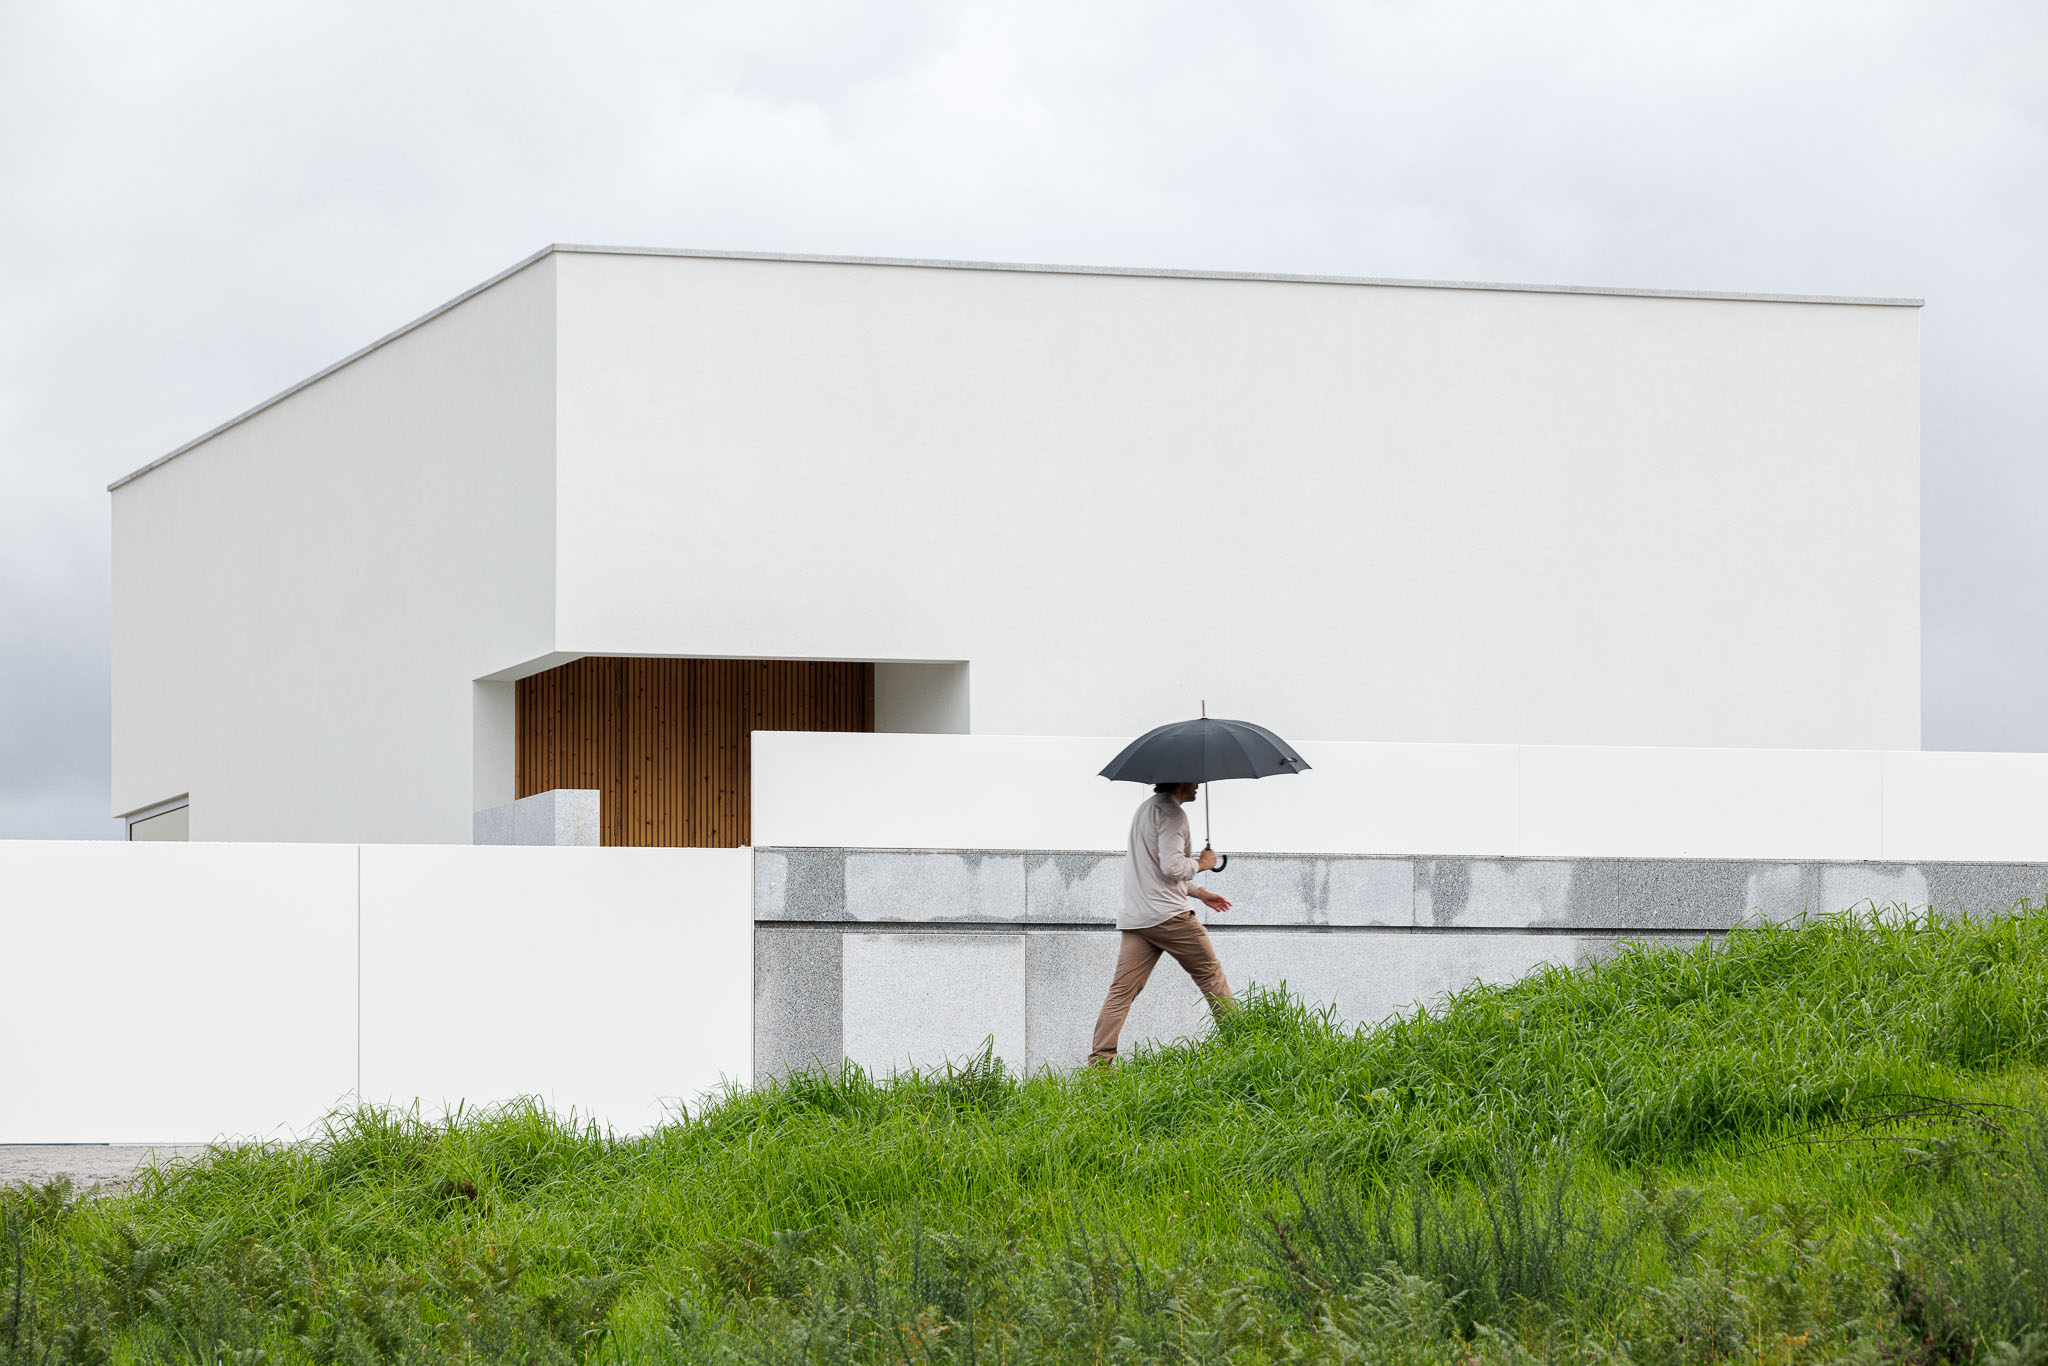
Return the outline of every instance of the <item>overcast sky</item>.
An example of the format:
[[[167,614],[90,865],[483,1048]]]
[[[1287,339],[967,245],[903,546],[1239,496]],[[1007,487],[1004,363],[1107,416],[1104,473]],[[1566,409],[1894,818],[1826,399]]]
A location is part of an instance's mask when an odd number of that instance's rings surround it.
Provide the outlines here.
[[[552,241],[1737,290],[1924,297],[1923,660],[1870,659],[1870,669],[1922,669],[1926,747],[2048,750],[2048,449],[2048,5],[2035,0],[1502,3],[918,3],[697,5],[163,4],[0,1],[0,838],[108,836],[108,483]]]

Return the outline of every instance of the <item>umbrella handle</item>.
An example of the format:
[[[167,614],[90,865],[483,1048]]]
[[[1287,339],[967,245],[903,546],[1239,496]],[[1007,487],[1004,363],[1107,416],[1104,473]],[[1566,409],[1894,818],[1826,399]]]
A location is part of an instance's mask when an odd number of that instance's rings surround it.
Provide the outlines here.
[[[1208,841],[1208,785],[1205,781],[1202,785],[1202,853],[1217,855],[1217,866],[1210,868],[1210,872],[1221,872],[1231,861],[1229,854],[1217,854],[1218,847]],[[1208,715],[1208,702],[1202,702],[1202,715]]]
[[[1203,807],[1205,823],[1205,852],[1214,852],[1210,834],[1211,805],[1208,799],[1208,783],[1203,783],[1202,788]],[[1218,855],[1217,863],[1211,871],[1222,872],[1227,865],[1229,855]],[[1203,716],[1206,717],[1206,701],[1203,705]]]

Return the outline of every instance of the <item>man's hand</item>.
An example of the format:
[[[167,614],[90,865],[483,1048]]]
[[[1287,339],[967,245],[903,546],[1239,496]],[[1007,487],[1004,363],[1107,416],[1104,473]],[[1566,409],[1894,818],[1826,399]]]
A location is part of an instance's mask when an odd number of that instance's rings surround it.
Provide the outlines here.
[[[1197,861],[1198,871],[1212,871],[1218,866],[1218,856],[1212,848],[1205,848],[1200,854]]]
[[[1210,911],[1218,913],[1226,912],[1231,909],[1232,903],[1222,895],[1198,888],[1192,890],[1190,894],[1203,903]]]

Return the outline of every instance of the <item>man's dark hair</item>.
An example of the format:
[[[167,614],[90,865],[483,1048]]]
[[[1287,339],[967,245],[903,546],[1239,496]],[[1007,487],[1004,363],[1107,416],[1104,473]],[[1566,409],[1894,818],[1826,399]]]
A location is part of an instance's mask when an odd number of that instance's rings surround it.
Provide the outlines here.
[[[1165,795],[1170,793],[1182,785],[1179,783],[1158,783],[1153,786],[1154,793],[1158,795]]]

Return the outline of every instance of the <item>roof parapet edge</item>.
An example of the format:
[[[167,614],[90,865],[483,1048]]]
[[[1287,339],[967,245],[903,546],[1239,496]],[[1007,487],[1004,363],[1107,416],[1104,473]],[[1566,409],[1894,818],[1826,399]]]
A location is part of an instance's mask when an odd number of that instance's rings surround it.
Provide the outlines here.
[[[884,266],[932,269],[1319,284],[1554,294],[1576,294],[1679,299],[1919,308],[1926,304],[1923,298],[1665,289],[1619,286],[1564,285],[1192,269],[997,262],[935,258],[900,258],[845,255],[616,246],[558,243],[551,250],[569,254],[664,256],[703,259]]]

